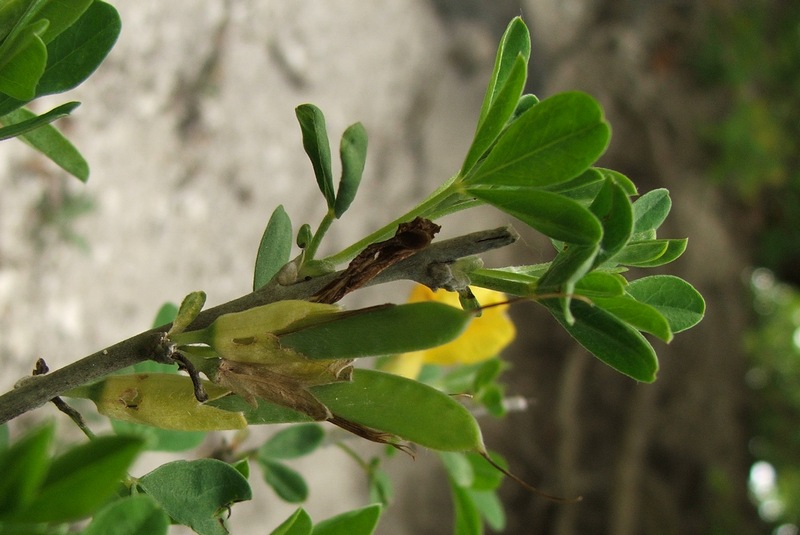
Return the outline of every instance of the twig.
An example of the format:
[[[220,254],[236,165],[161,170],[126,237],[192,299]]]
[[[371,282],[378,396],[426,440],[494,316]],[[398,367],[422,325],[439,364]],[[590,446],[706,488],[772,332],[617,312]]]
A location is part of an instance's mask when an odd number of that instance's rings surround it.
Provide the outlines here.
[[[115,344],[51,373],[27,378],[10,391],[0,396],[0,424],[43,405],[53,398],[81,385],[95,381],[122,369],[147,360],[170,362],[171,352],[169,345],[164,343],[164,333],[170,328],[169,324],[139,334]],[[514,243],[520,236],[509,226],[481,231],[432,244],[414,255],[386,269],[367,284],[375,285],[398,280],[412,280],[433,288],[457,289],[463,286],[463,278],[451,272],[449,266],[459,259],[476,255]],[[274,281],[255,292],[201,312],[189,328],[194,330],[206,327],[222,314],[241,311],[257,306],[288,299],[307,299],[339,276],[339,272],[284,286]]]
[[[89,439],[95,438],[95,434],[90,430],[79,412],[63,401],[60,397],[56,396],[50,400],[59,410],[69,416],[73,421]],[[50,370],[43,358],[39,358],[36,363],[33,372],[32,376],[40,376],[45,374]]]

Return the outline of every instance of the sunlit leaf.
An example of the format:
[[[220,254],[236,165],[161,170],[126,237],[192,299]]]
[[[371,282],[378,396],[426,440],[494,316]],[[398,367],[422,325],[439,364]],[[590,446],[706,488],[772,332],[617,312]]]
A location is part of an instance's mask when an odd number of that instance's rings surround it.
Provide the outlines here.
[[[603,117],[602,109],[592,97],[580,92],[569,92],[555,95],[540,102],[524,113],[503,132],[494,148],[482,164],[464,178],[464,183],[470,186],[481,185],[485,186],[542,187],[566,181],[585,171],[604,152],[610,137],[610,130]]]

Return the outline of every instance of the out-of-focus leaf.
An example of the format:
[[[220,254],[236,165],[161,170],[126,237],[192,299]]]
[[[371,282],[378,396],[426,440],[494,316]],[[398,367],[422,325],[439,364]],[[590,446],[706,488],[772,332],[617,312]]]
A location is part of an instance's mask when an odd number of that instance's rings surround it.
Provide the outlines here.
[[[113,502],[95,514],[91,522],[80,535],[107,535],[112,533],[116,535],[167,535],[170,520],[166,513],[159,507],[152,498],[146,495],[136,495],[127,497]]]
[[[312,531],[312,535],[371,535],[377,526],[382,510],[380,504],[372,504],[363,508],[343,513],[319,522],[315,525]]]

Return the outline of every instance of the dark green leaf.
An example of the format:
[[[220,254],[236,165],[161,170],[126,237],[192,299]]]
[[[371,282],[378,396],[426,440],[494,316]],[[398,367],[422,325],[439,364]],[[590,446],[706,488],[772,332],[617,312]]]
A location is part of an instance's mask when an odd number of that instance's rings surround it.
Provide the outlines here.
[[[546,188],[546,190],[554,193],[558,193],[588,206],[595,198],[605,183],[605,179],[602,173],[596,168],[590,168],[574,178],[567,181],[555,184]]]
[[[234,468],[228,464],[214,459],[201,459],[193,461],[177,461],[165,464],[141,478],[138,483],[146,493],[154,498],[157,503],[176,521],[190,527],[200,535],[226,535],[227,531],[220,521],[227,513],[227,509],[232,503],[252,499],[251,491],[246,479]]]
[[[345,512],[317,523],[312,530],[312,535],[370,535],[374,532],[381,514],[383,508],[378,504],[372,504],[360,509]]]
[[[521,96],[518,102],[513,114],[512,113],[511,121],[515,120],[529,109],[535,105],[539,103],[539,99],[535,95],[531,94],[526,94]]]
[[[170,519],[164,511],[160,509],[153,499],[146,495],[137,495],[124,498],[113,502],[95,514],[91,522],[80,535],[107,535],[112,533],[116,535],[166,535],[170,524]]]
[[[295,512],[275,529],[271,533],[270,535],[311,535],[312,531],[312,522],[307,512],[303,508],[298,508]]]
[[[21,101],[27,101],[35,97],[37,86],[44,72],[48,57],[47,48],[39,35],[44,29],[40,27],[31,27],[26,29],[22,35],[17,38],[16,49],[9,54],[10,58],[0,69],[0,92],[4,93],[13,99]]]
[[[559,292],[567,294],[573,293],[576,283],[588,273],[598,252],[598,245],[585,247],[572,246],[559,253],[551,263],[549,268],[541,277],[538,284],[537,293],[550,293]]]
[[[323,429],[318,424],[304,424],[293,426],[280,431],[274,435],[261,446],[258,451],[259,458],[282,459],[290,459],[300,457],[311,453],[321,445],[325,437]]]
[[[48,44],[47,66],[36,89],[36,96],[63,92],[75,87],[88,78],[103,61],[115,43],[121,28],[119,15],[114,7],[99,0],[95,0],[78,20]]]
[[[107,501],[124,477],[128,468],[141,450],[143,444],[140,439],[132,437],[105,436],[95,438],[91,442],[74,447],[53,461],[35,499],[23,510],[16,515],[17,519],[41,522],[62,522],[75,520],[88,516]]]
[[[598,167],[596,169],[605,179],[609,179],[621,187],[628,196],[635,196],[639,194],[635,184],[628,177],[617,171]]]
[[[484,98],[478,120],[478,128],[479,130],[499,94],[504,87],[517,60],[521,55],[526,65],[530,57],[531,45],[529,31],[525,24],[520,17],[515,17],[508,25],[499,43],[492,74]]]
[[[523,91],[527,75],[527,64],[528,58],[520,54],[516,58],[502,86],[491,104],[486,115],[482,117],[460,172],[461,176],[466,176],[476,163],[493,144],[509,120],[516,109]]]
[[[422,302],[400,305],[385,305],[332,315],[331,320],[284,334],[278,334],[282,347],[296,350],[312,359],[341,359],[367,357],[408,352],[433,347],[453,340],[462,332],[473,316],[458,308],[435,302]]]
[[[651,264],[665,254],[669,246],[668,240],[650,240],[638,242],[629,242],[613,259],[613,263],[629,266],[635,266]]]
[[[289,260],[292,246],[292,225],[289,217],[282,205],[278,205],[271,215],[261,239],[256,258],[254,273],[253,290],[257,290],[267,284]]]
[[[312,104],[299,105],[295,110],[301,129],[304,148],[312,164],[318,185],[326,200],[328,208],[333,208],[335,204],[335,199],[332,174],[330,146],[324,116],[321,110]]]
[[[655,308],[640,302],[630,296],[621,296],[609,298],[595,298],[594,303],[623,321],[634,327],[638,330],[650,333],[667,342],[671,341],[673,334],[665,317]]]
[[[610,138],[610,130],[604,119],[600,105],[591,97],[583,93],[571,92],[556,95],[542,101],[528,110],[516,120],[503,132],[494,148],[480,166],[464,179],[465,184],[470,185],[525,187],[543,187],[566,181],[584,172],[604,151]]]
[[[473,285],[519,296],[533,295],[539,277],[535,277],[521,273],[517,273],[502,269],[484,269],[482,268],[469,272],[470,282]]]
[[[615,255],[628,243],[633,231],[633,209],[629,198],[624,189],[612,180],[607,178],[604,185],[589,208],[602,223],[603,232],[600,244],[600,250],[594,262],[596,267]]]
[[[599,243],[603,233],[600,221],[586,208],[577,202],[558,194],[540,190],[524,188],[510,189],[496,189],[468,188],[469,193],[522,221],[543,234],[554,239],[582,245],[589,245]]]
[[[548,306],[555,317],[574,338],[584,347],[602,361],[618,371],[636,380],[649,383],[655,380],[658,364],[656,354],[646,339],[635,329],[599,307],[594,307],[581,301],[573,301],[571,308],[576,322],[569,324],[561,311],[560,307]]]
[[[34,498],[46,474],[49,464],[47,453],[55,431],[51,424],[31,431],[6,450],[0,453],[0,512],[0,518],[7,517],[14,512],[27,506]]]
[[[361,123],[356,123],[347,128],[343,134],[340,147],[340,154],[342,166],[342,175],[335,200],[334,211],[336,218],[340,218],[354,200],[360,183],[365,165],[367,149],[367,135],[366,131]]]
[[[594,299],[600,297],[616,297],[624,295],[626,281],[620,274],[597,271],[587,273],[587,274],[576,283],[574,289],[575,293]]]
[[[630,283],[627,289],[628,293],[636,299],[657,309],[667,320],[673,332],[677,333],[692,327],[701,321],[705,312],[705,303],[702,296],[688,283],[678,277],[667,275],[656,275],[635,280]]]
[[[308,486],[301,474],[291,468],[280,462],[264,458],[260,456],[258,460],[263,472],[265,482],[270,485],[279,497],[285,501],[291,503],[299,503],[305,501],[308,496]]]
[[[670,212],[671,206],[671,201],[668,190],[664,189],[658,189],[647,192],[633,203],[634,219],[634,232],[642,232],[658,229]]]
[[[3,423],[5,424],[0,424],[0,452],[8,448],[9,442],[9,436],[8,423]]]
[[[468,451],[482,448],[482,437],[476,420],[466,408],[450,396],[427,385],[405,378],[372,370],[355,369],[352,382],[330,384],[312,388],[313,394],[336,415],[359,424],[396,435],[401,438],[435,450],[446,451]]]
[[[61,105],[41,115],[37,115],[26,108],[21,108],[10,113],[0,118],[0,123],[9,125],[0,129],[0,140],[3,140],[19,136],[46,125],[58,119],[68,115],[81,104],[78,102],[70,102]]]
[[[49,43],[58,35],[77,21],[92,3],[94,0],[71,0],[67,2],[56,0],[51,0],[44,3],[43,7],[37,12],[36,17],[48,20],[49,24],[42,38],[45,43]]]
[[[677,259],[685,252],[689,240],[683,239],[652,240],[658,242],[667,244],[666,250],[660,255],[654,258],[647,260],[640,260],[634,264],[630,263],[627,265],[634,265],[637,267],[647,268],[656,267],[670,263]]]
[[[313,421],[309,416],[297,411],[259,399],[257,408],[254,408],[246,401],[240,397],[231,395],[215,400],[207,402],[208,405],[228,411],[233,412],[242,412],[249,425],[264,424],[308,422]]]

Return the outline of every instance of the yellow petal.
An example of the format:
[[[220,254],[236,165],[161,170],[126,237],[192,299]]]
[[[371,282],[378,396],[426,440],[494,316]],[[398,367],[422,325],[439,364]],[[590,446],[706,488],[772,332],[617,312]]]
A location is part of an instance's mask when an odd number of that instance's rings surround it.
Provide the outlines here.
[[[425,351],[415,351],[391,357],[381,364],[380,370],[407,378],[414,379],[418,377],[422,367]]]

